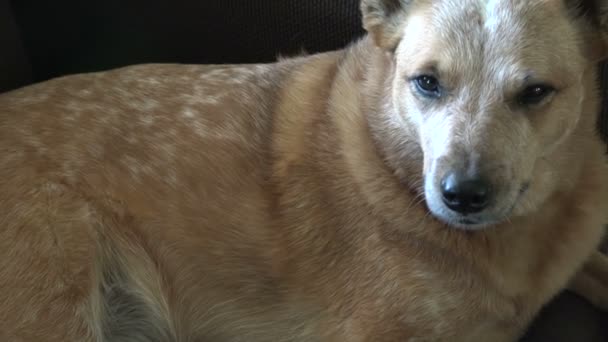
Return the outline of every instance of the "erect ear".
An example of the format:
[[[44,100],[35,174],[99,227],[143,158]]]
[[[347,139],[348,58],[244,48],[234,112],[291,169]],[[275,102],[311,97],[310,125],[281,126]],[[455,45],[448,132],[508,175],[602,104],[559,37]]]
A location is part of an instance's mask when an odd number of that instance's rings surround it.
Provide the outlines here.
[[[411,6],[417,0],[361,0],[361,8],[363,20],[363,26],[372,37],[377,45],[382,48],[388,50],[394,50],[398,44],[402,33],[402,28],[405,22],[406,15]]]
[[[568,7],[574,17],[585,22],[590,30],[588,30],[587,38],[590,42],[592,58],[597,59],[605,59],[608,55],[608,0],[565,0]]]

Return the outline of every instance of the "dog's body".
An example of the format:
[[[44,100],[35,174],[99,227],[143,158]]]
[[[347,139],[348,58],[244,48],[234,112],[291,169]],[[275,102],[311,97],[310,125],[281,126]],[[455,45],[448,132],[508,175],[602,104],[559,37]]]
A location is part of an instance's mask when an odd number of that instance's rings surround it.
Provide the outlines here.
[[[568,282],[599,245],[608,202],[608,180],[602,145],[593,128],[599,104],[592,61],[583,59],[584,46],[570,46],[571,40],[563,40],[570,64],[553,102],[526,117],[517,110],[508,109],[518,123],[500,128],[477,118],[493,103],[475,104],[460,98],[461,109],[478,115],[466,122],[466,134],[451,117],[424,103],[420,116],[433,111],[439,118],[416,117],[415,99],[402,82],[408,67],[424,59],[407,48],[418,45],[415,38],[391,37],[394,10],[424,19],[426,1],[389,1],[363,1],[364,20],[371,36],[342,51],[286,60],[271,65],[219,66],[143,65],[101,73],[65,77],[0,96],[0,339],[8,341],[387,341],[509,341],[517,338],[540,308]],[[506,183],[526,174],[530,183],[523,189],[506,220],[493,222],[491,212],[467,228],[434,205],[432,179],[437,170],[454,168],[446,156],[459,160],[454,146],[473,149],[483,163],[501,161],[505,152],[515,156],[487,172]],[[551,25],[569,27],[583,37],[582,23],[559,16],[558,0],[537,3],[536,14],[553,14]],[[442,133],[426,132],[425,124],[439,119],[466,138],[462,144],[452,140],[440,149]],[[516,2],[496,1],[510,16],[518,16]],[[539,155],[519,159],[522,144]],[[482,129],[488,132],[482,145],[472,143]],[[548,75],[563,67],[544,62]],[[483,149],[495,143],[507,150]],[[463,8],[475,8],[476,1],[467,1]],[[512,170],[509,177],[501,174],[500,167]],[[505,140],[505,128],[517,141]],[[606,300],[595,288],[597,303]],[[476,82],[460,76],[468,86]],[[407,44],[389,46],[403,39]]]

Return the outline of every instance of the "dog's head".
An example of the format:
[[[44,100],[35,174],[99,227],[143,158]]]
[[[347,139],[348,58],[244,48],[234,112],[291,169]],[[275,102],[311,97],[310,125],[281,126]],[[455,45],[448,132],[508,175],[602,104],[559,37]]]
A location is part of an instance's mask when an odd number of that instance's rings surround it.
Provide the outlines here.
[[[557,149],[571,137],[581,118],[586,95],[595,89],[585,89],[585,75],[589,75],[589,68],[604,55],[608,0],[362,0],[362,9],[365,27],[377,45],[392,57],[394,65],[394,79],[392,83],[392,117],[416,132],[424,157],[424,193],[428,207],[435,216],[451,225],[471,229],[497,224],[515,215],[523,215],[535,209],[551,192],[551,159]]]

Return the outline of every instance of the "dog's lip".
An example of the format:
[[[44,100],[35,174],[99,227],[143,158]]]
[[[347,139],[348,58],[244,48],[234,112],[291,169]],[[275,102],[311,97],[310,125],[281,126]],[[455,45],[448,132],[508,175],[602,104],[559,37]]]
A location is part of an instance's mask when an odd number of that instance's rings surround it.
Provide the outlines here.
[[[458,220],[459,225],[460,224],[467,225],[475,225],[479,224],[479,222],[473,219],[469,218],[462,218]]]
[[[474,218],[465,216],[448,218],[446,217],[442,217],[432,214],[433,217],[438,221],[442,223],[447,227],[460,230],[467,231],[471,231],[478,230],[482,228],[491,226],[491,223],[486,223]]]
[[[475,230],[483,227],[487,227],[492,224],[479,221],[481,220],[477,220],[470,218],[461,218],[457,220],[456,220],[455,224],[452,224],[454,227],[465,230]]]
[[[458,219],[447,223],[448,226],[455,229],[466,231],[474,231],[481,230],[495,225],[491,223],[486,223],[479,221],[471,219]]]

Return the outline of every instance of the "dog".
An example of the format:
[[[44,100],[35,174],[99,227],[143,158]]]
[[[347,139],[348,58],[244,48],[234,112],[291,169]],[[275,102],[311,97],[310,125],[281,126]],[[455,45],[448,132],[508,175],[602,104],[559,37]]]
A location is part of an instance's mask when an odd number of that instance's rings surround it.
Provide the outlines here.
[[[597,251],[608,217],[608,170],[603,146],[595,130],[599,101],[596,65],[608,52],[608,0],[361,0],[361,12],[367,35],[343,50],[289,58],[262,65],[197,65],[147,64],[57,78],[0,95],[0,335],[2,341],[79,341],[282,342],[513,341],[519,338],[541,308],[567,286],[607,309],[608,270],[606,258]]]

